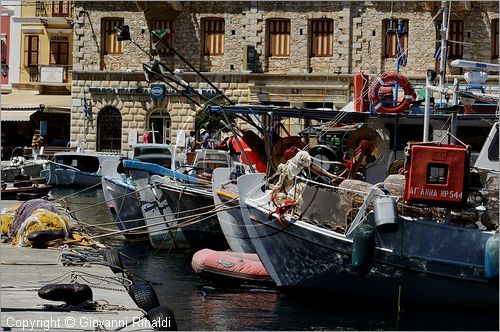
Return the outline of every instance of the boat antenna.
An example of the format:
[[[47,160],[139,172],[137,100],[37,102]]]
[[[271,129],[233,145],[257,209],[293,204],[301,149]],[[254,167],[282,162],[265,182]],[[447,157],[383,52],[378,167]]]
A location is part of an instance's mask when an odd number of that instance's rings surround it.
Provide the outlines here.
[[[449,14],[449,9],[447,1],[442,1],[442,13],[443,17],[440,31],[441,43],[441,54],[440,61],[439,80],[439,84],[440,90],[444,88],[446,74],[447,48],[448,28]]]

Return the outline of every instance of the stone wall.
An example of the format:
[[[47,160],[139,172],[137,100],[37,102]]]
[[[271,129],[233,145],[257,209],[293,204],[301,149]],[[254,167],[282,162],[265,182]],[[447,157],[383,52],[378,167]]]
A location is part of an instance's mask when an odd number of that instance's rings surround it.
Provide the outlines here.
[[[75,18],[73,52],[74,60],[72,99],[81,99],[85,95],[92,105],[94,116],[94,127],[90,126],[86,137],[89,149],[96,149],[96,118],[104,106],[116,106],[122,116],[122,148],[127,149],[128,129],[138,129],[140,143],[149,114],[157,109],[167,110],[171,117],[172,142],[178,129],[190,130],[194,129],[194,115],[200,108],[179,96],[168,96],[154,103],[149,95],[103,94],[89,94],[89,87],[149,87],[142,73],[142,64],[150,58],[130,42],[124,42],[124,54],[101,56],[101,23],[103,18],[124,18],[124,23],[129,25],[132,39],[147,51],[151,48],[150,32],[156,19],[168,19],[173,21],[173,44],[177,51],[195,67],[203,71],[216,86],[237,102],[254,104],[280,102],[301,108],[307,103],[331,103],[339,109],[350,100],[352,93],[352,73],[362,70],[372,75],[395,68],[395,59],[383,59],[383,42],[382,21],[392,16],[409,20],[409,32],[408,65],[400,70],[414,79],[423,80],[427,68],[434,68],[438,65],[433,56],[436,44],[435,19],[441,2],[336,2],[332,1],[314,2],[271,1],[225,2],[182,2],[178,4],[167,2],[81,2],[75,2]],[[491,62],[491,20],[498,18],[498,4],[493,2],[452,2],[452,19],[464,19],[464,59]],[[267,19],[283,18],[291,20],[291,41],[290,58],[267,57]],[[310,57],[310,20],[329,17],[334,23],[333,53],[332,57]],[[225,22],[225,43],[223,56],[202,56],[202,19],[212,17],[223,18]],[[208,84],[195,75],[189,67],[177,56],[168,55],[160,57],[169,67],[185,69],[183,77],[194,88],[211,88]],[[76,142],[85,136],[83,107],[74,107],[72,111],[71,141]],[[244,45],[254,45],[259,59],[257,73],[242,72]]]
[[[253,2],[183,2],[180,10],[175,10],[169,3],[157,2],[146,2],[139,4],[132,2],[117,3],[111,2],[77,2],[74,50],[75,69],[103,69],[107,71],[141,69],[141,63],[149,58],[130,42],[124,42],[124,55],[100,55],[101,41],[101,19],[111,17],[124,18],[124,23],[130,26],[131,35],[135,42],[147,50],[151,47],[149,34],[155,19],[170,19],[174,21],[174,44],[177,51],[196,67],[204,71],[222,72],[242,70],[243,45],[255,45],[263,71],[271,73],[350,73],[361,70],[377,73],[395,68],[395,59],[383,59],[383,37],[382,21],[392,16],[409,20],[409,33],[408,64],[404,71],[409,74],[423,74],[426,69],[437,65],[433,57],[436,44],[435,21],[440,19],[439,2],[301,2],[281,1]],[[494,2],[471,2],[468,8],[462,2],[452,3],[452,19],[464,19],[464,58],[491,62],[491,20],[499,16]],[[333,57],[310,57],[310,20],[317,18],[330,18],[334,20]],[[290,57],[267,57],[267,21],[274,18],[291,19]],[[225,53],[219,56],[202,56],[202,35],[201,20],[211,17],[223,18],[225,22]],[[177,68],[190,69],[178,57],[166,56],[167,63]]]

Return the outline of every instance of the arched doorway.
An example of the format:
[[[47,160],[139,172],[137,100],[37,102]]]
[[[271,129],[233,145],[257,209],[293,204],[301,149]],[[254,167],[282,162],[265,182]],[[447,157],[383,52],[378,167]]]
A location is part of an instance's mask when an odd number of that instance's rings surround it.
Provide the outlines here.
[[[171,129],[171,118],[167,110],[163,109],[159,109],[152,112],[149,116],[147,123],[147,130],[154,131],[154,138],[155,138],[154,142],[159,143],[167,144],[171,142],[170,127]]]
[[[122,117],[119,110],[111,106],[107,106],[100,111],[97,118],[97,151],[121,151],[122,125]]]

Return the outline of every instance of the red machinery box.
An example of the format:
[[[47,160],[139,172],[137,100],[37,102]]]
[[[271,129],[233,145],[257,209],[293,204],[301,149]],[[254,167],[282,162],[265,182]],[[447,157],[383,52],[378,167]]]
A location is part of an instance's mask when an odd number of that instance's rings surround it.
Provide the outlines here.
[[[406,177],[404,197],[404,203],[424,203],[447,206],[460,204],[466,202],[469,182],[469,152],[467,148],[461,145],[452,145],[436,143],[410,143],[408,148],[409,154],[405,168]]]

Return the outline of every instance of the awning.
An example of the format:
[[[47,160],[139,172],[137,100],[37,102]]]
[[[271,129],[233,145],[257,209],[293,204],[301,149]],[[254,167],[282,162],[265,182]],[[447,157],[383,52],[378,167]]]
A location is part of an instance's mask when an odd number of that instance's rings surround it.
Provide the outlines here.
[[[20,110],[26,111],[36,109],[44,110],[48,113],[56,112],[59,113],[70,113],[71,109],[71,95],[45,95],[21,93],[13,93],[9,94],[2,94],[0,101],[2,110]]]
[[[30,121],[30,116],[39,110],[31,110],[27,111],[25,110],[23,111],[1,111],[0,118],[1,116],[1,121]]]

